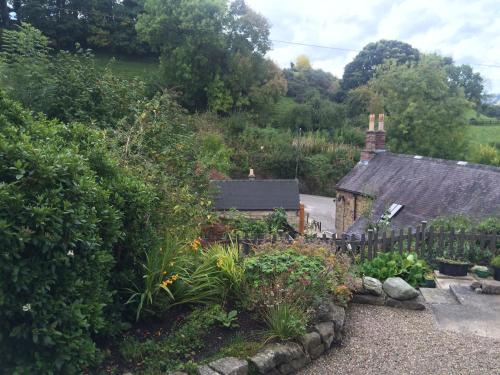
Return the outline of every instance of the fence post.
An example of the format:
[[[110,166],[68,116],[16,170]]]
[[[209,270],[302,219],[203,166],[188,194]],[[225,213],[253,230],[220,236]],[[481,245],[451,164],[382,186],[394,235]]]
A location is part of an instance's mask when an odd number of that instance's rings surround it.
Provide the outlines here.
[[[465,230],[466,229],[462,228],[459,235],[458,244],[458,255],[461,259],[464,255],[464,250],[465,234]]]
[[[419,224],[416,228],[415,237],[415,250],[416,254],[420,255],[420,251],[421,243],[420,238],[421,240],[421,227]]]
[[[398,240],[399,244],[399,253],[402,254],[403,252],[403,245],[404,235],[404,231],[401,227],[399,231],[399,236]]]
[[[490,249],[493,255],[495,255],[498,249],[496,247],[496,233],[494,233],[491,235],[490,244]]]
[[[453,258],[454,252],[454,241],[455,233],[454,228],[451,228],[450,234],[449,237],[449,245],[448,249],[449,249],[449,257]]]
[[[425,256],[426,246],[426,233],[427,221],[421,221],[421,256]]]
[[[412,230],[409,226],[409,228],[407,228],[407,252],[409,253],[411,251],[412,239]]]
[[[432,255],[433,257],[434,249],[434,227],[431,225],[429,228],[429,234],[427,242],[427,251],[428,259],[431,259]]]
[[[368,232],[368,260],[372,260],[373,258],[373,229],[369,229]]]
[[[363,262],[365,258],[365,235],[364,232],[361,236],[360,247],[360,261]]]
[[[304,215],[305,211],[305,207],[304,203],[300,202],[299,207],[299,225],[298,232],[302,235],[304,234],[305,228],[305,219]]]

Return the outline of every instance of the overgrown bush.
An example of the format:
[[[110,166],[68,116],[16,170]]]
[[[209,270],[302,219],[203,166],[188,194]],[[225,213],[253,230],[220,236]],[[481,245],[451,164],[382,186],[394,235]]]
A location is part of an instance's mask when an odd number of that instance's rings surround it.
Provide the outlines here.
[[[303,307],[297,306],[289,302],[283,302],[278,305],[268,308],[264,315],[264,319],[268,328],[267,335],[267,340],[275,339],[284,340],[288,340],[298,338],[306,333],[306,329],[309,319],[307,314]]]
[[[419,285],[419,283],[423,281],[425,273],[429,270],[425,261],[418,258],[417,254],[411,253],[388,252],[380,254],[370,261],[367,261],[362,264],[360,270],[363,275],[373,277],[383,281],[391,277],[400,277],[406,281],[411,285],[415,287]]]
[[[328,289],[325,278],[326,268],[320,257],[302,255],[292,250],[282,252],[273,252],[261,254],[245,259],[246,293],[244,301],[250,309],[255,309],[262,311],[285,302],[293,302],[297,304],[306,306],[325,295]]]
[[[55,53],[48,47],[49,41],[41,32],[28,24],[23,24],[16,30],[4,30],[2,34],[2,52],[0,56],[0,79],[10,97],[21,102],[26,107],[36,112],[43,112],[50,118],[56,118],[64,122],[74,121],[97,124],[101,128],[115,128],[119,120],[131,113],[132,104],[145,96],[145,85],[137,80],[124,80],[117,77],[107,70],[103,73],[96,67],[93,55],[88,51],[79,50],[74,54],[64,51]]]
[[[67,373],[78,372],[98,359],[98,352],[93,340],[94,336],[111,332],[121,325],[119,296],[115,292],[127,275],[135,274],[131,263],[125,261],[134,254],[124,255],[119,253],[133,251],[128,246],[138,244],[140,235],[146,246],[151,240],[149,226],[140,215],[153,204],[154,197],[146,187],[122,170],[106,149],[103,135],[87,127],[76,124],[70,126],[42,119],[33,119],[15,103],[5,99],[0,92],[0,240],[1,246],[0,279],[0,350],[2,354],[2,368],[10,373]],[[136,208],[132,213],[123,209],[126,204]],[[125,225],[130,232],[125,234]],[[126,189],[128,194],[120,195]]]

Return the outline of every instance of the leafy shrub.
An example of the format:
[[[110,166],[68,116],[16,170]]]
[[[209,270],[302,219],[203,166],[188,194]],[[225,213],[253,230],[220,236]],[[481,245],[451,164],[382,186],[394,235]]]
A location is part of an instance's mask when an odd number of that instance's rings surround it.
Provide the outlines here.
[[[279,305],[284,302],[289,302],[293,301],[298,304],[307,305],[326,294],[328,287],[325,278],[326,268],[321,258],[312,256],[301,255],[291,249],[283,252],[274,252],[261,254],[245,259],[246,291],[245,295],[246,303],[250,309],[255,309],[262,311],[268,308]]]
[[[95,336],[114,333],[123,327],[123,290],[138,274],[138,262],[143,249],[155,243],[154,216],[151,210],[155,203],[155,196],[147,186],[121,168],[109,152],[103,134],[80,124],[66,125],[43,119],[32,119],[16,103],[6,100],[0,92],[0,206],[0,240],[1,246],[0,279],[0,349],[4,355],[3,368],[23,373],[76,372],[96,361],[99,355],[93,340]]]
[[[285,252],[291,250],[299,254],[310,257],[314,257],[321,260],[324,265],[324,272],[319,276],[324,282],[325,287],[329,293],[331,293],[338,303],[345,305],[352,298],[351,289],[353,288],[354,276],[351,272],[351,260],[347,254],[343,253],[335,253],[327,246],[320,242],[306,242],[302,239],[298,239],[291,244],[281,242],[273,243],[265,243],[254,248],[256,255],[273,252]]]
[[[411,285],[415,287],[422,281],[428,268],[424,260],[419,259],[415,253],[405,253],[401,254],[397,252],[389,252],[387,253],[381,253],[372,260],[363,263],[360,270],[364,275],[376,278],[383,281],[391,277],[400,277],[406,281]]]
[[[5,30],[2,34],[3,43],[0,58],[0,70],[2,83],[10,96],[35,112],[42,112],[51,118],[56,118],[65,122],[79,121],[89,123],[93,122],[102,127],[115,127],[118,121],[128,113],[132,104],[144,96],[145,90],[144,85],[141,81],[119,79],[107,70],[103,73],[96,67],[93,55],[88,51],[79,50],[74,54],[64,51],[53,53],[48,46],[49,41],[40,31],[28,24],[23,24],[16,30]]]
[[[495,257],[491,260],[491,264],[493,267],[500,268],[500,255]]]
[[[286,302],[271,307],[265,312],[264,319],[268,328],[268,340],[273,339],[288,340],[297,338],[305,334],[308,321],[308,315],[302,308]]]

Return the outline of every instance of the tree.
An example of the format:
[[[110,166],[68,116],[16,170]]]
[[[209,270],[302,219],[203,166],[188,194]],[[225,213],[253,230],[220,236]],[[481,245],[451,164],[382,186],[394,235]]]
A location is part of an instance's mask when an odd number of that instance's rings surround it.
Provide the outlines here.
[[[14,0],[12,4],[12,9],[16,14],[16,19],[20,22],[30,23],[46,35],[57,49],[72,49],[78,42],[82,47],[105,48],[114,51],[137,54],[149,52],[147,46],[138,41],[135,26],[138,15],[143,9],[143,0]]]
[[[269,50],[269,26],[266,20],[252,10],[241,0],[233,2],[229,6],[225,0],[147,0],[136,26],[139,35],[156,51],[160,54],[161,71],[166,85],[181,92],[181,101],[190,110],[210,108],[222,112],[248,105],[247,96],[255,85],[263,84],[268,74],[264,54]]]
[[[383,64],[386,60],[393,59],[399,64],[418,61],[420,57],[419,51],[406,43],[395,40],[382,40],[367,45],[358,54],[351,63],[347,64],[344,70],[344,74],[342,80],[342,88],[346,91],[365,84],[373,77],[377,66]]]
[[[376,77],[370,84],[370,88],[381,96],[388,118],[387,136],[389,149],[396,152],[409,153],[452,159],[463,158],[466,145],[465,133],[466,129],[466,112],[471,104],[466,100],[462,91],[457,91],[448,80],[447,72],[438,59],[428,56],[417,63],[410,65],[398,65],[394,62],[388,63],[379,69]]]
[[[8,4],[7,0],[0,0],[0,27],[2,28],[6,28],[9,26],[10,22],[10,8]]]
[[[298,69],[294,63],[291,68],[283,70],[288,86],[287,96],[294,98],[297,102],[303,102],[312,96],[317,92],[322,98],[334,100],[340,88],[340,80],[331,74],[320,69]]]
[[[453,64],[448,64],[446,68],[449,77],[452,83],[455,87],[462,87],[464,91],[465,97],[470,101],[478,105],[480,104],[483,98],[483,91],[484,87],[483,83],[483,79],[479,73],[474,73],[472,67],[468,65],[462,65],[458,66]]]
[[[311,69],[311,64],[308,56],[304,54],[302,54],[297,57],[295,65],[295,68],[299,70],[307,70]]]

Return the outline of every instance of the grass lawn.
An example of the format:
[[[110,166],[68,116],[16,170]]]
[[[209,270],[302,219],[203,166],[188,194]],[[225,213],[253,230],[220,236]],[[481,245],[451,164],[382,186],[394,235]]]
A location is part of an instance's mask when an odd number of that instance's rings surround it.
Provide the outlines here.
[[[139,78],[145,80],[147,80],[158,72],[158,58],[154,57],[136,57],[110,54],[106,53],[95,53],[96,65],[103,69],[108,65],[112,72],[121,77],[126,79]]]
[[[474,126],[470,125],[468,128],[468,135],[471,145],[475,145],[496,143],[500,143],[500,126]]]

